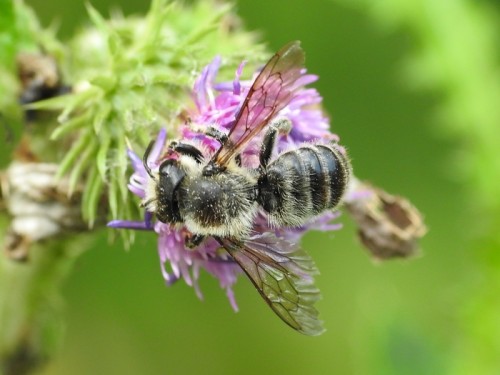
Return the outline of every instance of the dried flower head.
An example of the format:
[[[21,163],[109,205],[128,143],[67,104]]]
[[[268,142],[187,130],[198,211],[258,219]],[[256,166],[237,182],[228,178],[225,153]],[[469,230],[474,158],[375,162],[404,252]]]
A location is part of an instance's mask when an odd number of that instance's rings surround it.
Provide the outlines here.
[[[392,195],[367,183],[362,182],[356,179],[352,179],[349,193],[345,200],[345,206],[358,226],[359,239],[376,260],[385,260],[393,258],[408,258],[418,253],[418,241],[425,234],[427,230],[420,213],[408,200],[402,197]]]

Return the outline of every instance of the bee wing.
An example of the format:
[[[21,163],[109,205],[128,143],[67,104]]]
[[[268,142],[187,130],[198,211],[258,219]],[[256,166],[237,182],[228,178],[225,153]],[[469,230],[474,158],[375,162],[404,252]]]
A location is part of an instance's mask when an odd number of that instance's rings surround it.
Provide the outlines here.
[[[301,86],[296,84],[304,65],[305,57],[299,41],[289,43],[280,49],[267,63],[257,77],[251,87],[237,114],[233,125],[228,135],[228,141],[216,152],[211,161],[220,166],[226,166],[233,156],[239,153],[253,137],[257,135],[274,116],[289,103],[295,90]]]
[[[318,313],[313,304],[320,299],[320,292],[314,285],[312,276],[317,270],[311,258],[302,250],[285,240],[281,239],[270,233],[253,237],[245,242],[240,242],[222,237],[217,239],[221,244],[241,267],[264,299],[272,309],[283,321],[296,330],[307,335],[320,335],[324,330],[322,323],[318,318]]]

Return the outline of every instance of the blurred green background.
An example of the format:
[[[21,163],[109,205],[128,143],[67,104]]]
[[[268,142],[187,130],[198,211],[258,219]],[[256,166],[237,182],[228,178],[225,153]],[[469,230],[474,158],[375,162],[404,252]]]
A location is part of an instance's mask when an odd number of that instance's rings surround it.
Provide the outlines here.
[[[102,233],[90,250],[82,256],[64,288],[67,310],[67,337],[59,357],[45,369],[44,374],[315,374],[434,374],[451,373],[460,351],[468,340],[466,329],[469,297],[482,277],[473,230],[476,226],[470,203],[474,189],[454,168],[460,143],[442,130],[442,117],[437,116],[444,102],[444,94],[416,90],[405,75],[405,66],[420,42],[407,29],[377,22],[361,7],[349,6],[333,0],[287,1],[241,0],[234,3],[248,29],[259,31],[272,51],[289,41],[299,38],[306,53],[308,71],[321,76],[316,86],[324,98],[324,105],[332,119],[332,127],[348,148],[358,177],[367,179],[391,192],[406,196],[424,213],[429,232],[422,242],[423,256],[410,260],[375,264],[355,239],[355,229],[347,215],[340,218],[346,227],[340,232],[309,234],[302,243],[316,261],[321,273],[316,282],[324,295],[318,306],[328,331],[323,336],[311,338],[293,332],[274,316],[246,279],[240,278],[235,290],[241,312],[234,314],[219,284],[207,274],[202,274],[200,283],[206,299],[200,303],[192,289],[181,283],[169,289],[164,286],[153,236],[140,233],[133,248],[126,253],[120,241],[109,245],[107,233]],[[61,37],[67,37],[86,22],[87,17],[83,2],[29,0],[44,25],[58,19]],[[126,14],[146,12],[149,4],[135,0],[119,1],[92,0],[92,4],[104,14],[118,7]]]

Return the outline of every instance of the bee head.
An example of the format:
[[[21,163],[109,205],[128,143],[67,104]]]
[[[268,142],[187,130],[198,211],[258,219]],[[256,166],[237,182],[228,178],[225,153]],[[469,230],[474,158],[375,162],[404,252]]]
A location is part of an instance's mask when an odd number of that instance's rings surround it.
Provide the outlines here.
[[[178,160],[168,159],[161,164],[159,170],[159,181],[157,184],[157,195],[158,203],[156,213],[157,218],[162,222],[171,224],[181,222],[182,220],[179,210],[178,199],[178,194],[177,194],[179,185],[185,176],[185,172],[181,168]]]

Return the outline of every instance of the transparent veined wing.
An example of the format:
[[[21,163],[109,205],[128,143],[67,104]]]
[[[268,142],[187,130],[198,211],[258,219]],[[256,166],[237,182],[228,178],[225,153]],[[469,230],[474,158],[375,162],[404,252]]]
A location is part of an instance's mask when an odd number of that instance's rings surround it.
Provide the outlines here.
[[[287,241],[279,238],[270,232],[250,238],[243,242],[225,238],[216,238],[219,242],[242,268],[266,302],[283,321],[296,330],[307,335],[320,335],[324,330],[322,323],[318,318],[318,312],[314,306],[315,302],[320,299],[320,293],[313,283],[313,275],[318,273],[313,261],[304,251]]]
[[[226,166],[233,156],[241,152],[251,139],[257,135],[281,109],[288,105],[295,91],[301,86],[296,83],[304,66],[305,57],[299,41],[289,43],[283,47],[270,59],[256,78],[251,87],[237,114],[233,125],[228,135],[228,140],[213,156],[211,163],[222,167]]]

